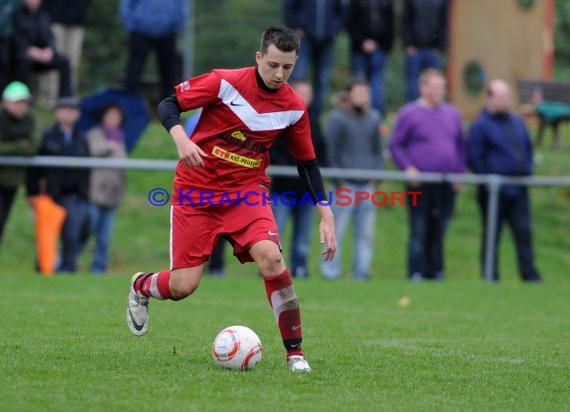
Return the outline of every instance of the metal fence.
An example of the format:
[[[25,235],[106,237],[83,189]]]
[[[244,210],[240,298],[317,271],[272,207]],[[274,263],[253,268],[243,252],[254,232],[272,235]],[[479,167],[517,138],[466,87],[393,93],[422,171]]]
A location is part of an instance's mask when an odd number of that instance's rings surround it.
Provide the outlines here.
[[[488,190],[488,212],[486,226],[487,235],[484,262],[484,276],[487,281],[493,281],[494,253],[493,249],[495,244],[499,207],[499,195],[501,187],[506,185],[570,187],[570,176],[553,177],[547,176],[511,177],[495,175],[452,174],[440,173],[422,173],[413,179],[419,182],[444,182],[473,185],[485,185]],[[40,156],[30,157],[0,156],[0,166],[53,167],[130,169],[147,170],[175,170],[178,160],[124,159],[111,159],[72,157]],[[387,181],[397,181],[404,182],[409,181],[409,177],[405,172],[397,171],[377,171],[365,169],[355,169],[321,168],[322,177],[330,178],[347,179],[354,178]],[[272,176],[298,176],[296,167],[288,166],[270,166],[267,173]]]

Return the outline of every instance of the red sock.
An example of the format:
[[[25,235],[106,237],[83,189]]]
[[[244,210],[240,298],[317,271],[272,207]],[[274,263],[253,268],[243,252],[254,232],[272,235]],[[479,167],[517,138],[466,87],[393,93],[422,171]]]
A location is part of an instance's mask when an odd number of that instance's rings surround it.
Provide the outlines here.
[[[268,300],[273,310],[280,330],[284,345],[289,356],[294,355],[304,356],[301,348],[302,336],[300,310],[298,301],[295,292],[289,271],[287,269],[280,274],[269,277],[264,277],[265,286]]]
[[[142,275],[135,281],[134,290],[147,297],[153,297],[161,300],[172,299],[172,297],[169,286],[170,276],[171,275],[169,270],[164,270],[160,272]]]

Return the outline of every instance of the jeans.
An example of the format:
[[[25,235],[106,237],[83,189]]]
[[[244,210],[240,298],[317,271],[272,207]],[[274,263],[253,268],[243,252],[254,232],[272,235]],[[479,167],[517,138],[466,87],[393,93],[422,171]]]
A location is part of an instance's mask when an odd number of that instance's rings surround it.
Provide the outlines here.
[[[381,113],[384,113],[385,107],[384,69],[387,61],[387,55],[383,50],[378,50],[372,53],[368,54],[360,52],[352,52],[351,59],[352,73],[354,77],[364,79],[369,82],[371,89],[372,106]]]
[[[65,208],[67,214],[63,226],[61,233],[62,250],[61,255],[61,261],[57,271],[61,272],[76,272],[78,258],[88,237],[90,229],[89,224],[90,219],[89,212],[89,203],[85,200],[74,194],[72,195],[67,195],[57,201],[58,203]]]
[[[320,40],[315,40],[304,36],[301,42],[300,53],[290,81],[305,80],[309,80],[309,69],[312,61],[313,67],[313,101],[311,105],[311,109],[317,117],[322,111],[326,95],[327,97],[333,61],[334,39]]]
[[[511,229],[515,243],[519,270],[522,280],[527,281],[540,280],[541,277],[535,266],[532,242],[532,232],[530,212],[530,203],[527,188],[521,188],[520,193],[514,194],[508,194],[501,192],[499,198],[499,205],[497,227],[494,248],[493,247],[494,259],[493,275],[495,280],[499,280],[498,263],[498,249],[503,223],[507,222]],[[481,268],[484,268],[484,261],[486,246],[486,240],[487,232],[486,227],[487,217],[488,193],[485,187],[479,187],[477,194],[477,202],[481,213],[483,230],[482,234],[481,249]]]
[[[96,239],[92,265],[90,269],[92,273],[103,273],[107,270],[108,250],[114,226],[115,215],[116,209],[93,204],[90,205],[91,227],[91,231],[95,236]]]
[[[409,102],[419,98],[419,78],[421,73],[425,70],[429,68],[441,69],[442,65],[441,55],[432,49],[418,49],[414,54],[406,54],[405,63],[406,85],[406,101]]]
[[[410,234],[408,248],[408,277],[413,278],[419,275],[422,278],[443,278],[444,269],[443,246],[444,237],[454,208],[455,194],[453,187],[448,183],[425,183],[418,187],[408,187],[407,191],[422,191],[422,194],[417,196],[417,204],[413,207],[411,196],[407,201],[410,229]]]
[[[155,49],[157,54],[156,59],[161,80],[161,94],[162,98],[170,96],[173,92],[173,88],[176,82],[176,73],[175,69],[176,59],[176,33],[157,38],[148,37],[144,34],[135,32],[131,32],[129,38],[129,53],[127,66],[126,81],[127,90],[132,91],[138,91],[146,59],[151,48]]]
[[[328,279],[335,279],[341,276],[342,264],[341,260],[343,239],[348,224],[351,217],[353,218],[354,241],[353,252],[353,260],[352,275],[354,279],[363,280],[368,279],[370,272],[370,268],[373,251],[375,230],[376,213],[376,209],[373,203],[368,200],[361,202],[357,207],[353,200],[350,204],[341,206],[336,204],[335,199],[332,199],[332,210],[335,216],[337,246],[337,250],[335,259],[331,261],[324,261],[321,265],[321,270],[324,277]],[[354,191],[365,191],[369,193],[371,198],[374,191],[374,187],[367,183],[344,183],[342,187]]]
[[[280,202],[275,202],[272,207],[279,233],[284,234],[288,217],[292,217],[293,221],[291,246],[290,269],[293,277],[308,277],[309,273],[307,263],[307,259],[310,248],[310,242],[311,232],[314,220],[314,206],[306,201],[300,205],[288,206]]]

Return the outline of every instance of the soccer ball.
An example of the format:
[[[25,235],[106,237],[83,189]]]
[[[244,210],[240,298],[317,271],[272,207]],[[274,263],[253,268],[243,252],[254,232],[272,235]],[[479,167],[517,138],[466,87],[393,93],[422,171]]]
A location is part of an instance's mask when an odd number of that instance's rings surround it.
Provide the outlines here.
[[[235,325],[228,327],[219,332],[212,345],[212,353],[215,361],[219,366],[230,369],[241,370],[249,370],[255,368],[260,361],[262,357],[263,348],[259,338],[255,332],[248,327]]]

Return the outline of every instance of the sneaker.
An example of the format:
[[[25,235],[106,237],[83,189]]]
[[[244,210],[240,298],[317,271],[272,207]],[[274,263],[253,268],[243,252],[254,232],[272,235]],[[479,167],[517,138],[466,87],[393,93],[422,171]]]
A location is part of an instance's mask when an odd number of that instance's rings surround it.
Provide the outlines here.
[[[297,355],[287,356],[287,365],[290,370],[294,372],[307,372],[305,373],[311,372],[311,368],[306,360],[303,356]]]
[[[424,280],[425,279],[423,275],[422,274],[418,272],[414,272],[410,277],[410,281],[413,282],[420,282]]]
[[[126,316],[127,323],[132,333],[137,336],[142,336],[147,332],[148,324],[148,300],[150,299],[134,291],[134,282],[142,275],[146,274],[142,272],[138,272],[132,276],[127,303]]]

